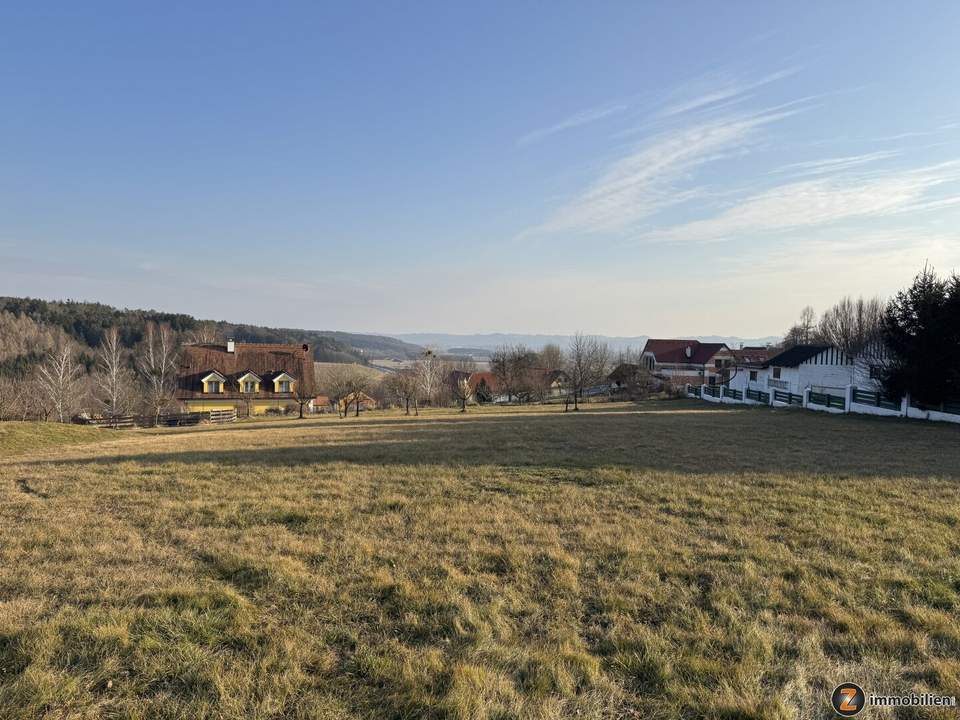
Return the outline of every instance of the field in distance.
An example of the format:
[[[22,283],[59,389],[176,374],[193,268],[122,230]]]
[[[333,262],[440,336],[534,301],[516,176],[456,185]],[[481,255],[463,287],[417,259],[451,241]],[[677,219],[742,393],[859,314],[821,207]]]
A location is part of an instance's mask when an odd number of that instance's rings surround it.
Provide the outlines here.
[[[9,423],[0,434],[0,714],[1,718],[464,718],[827,718],[829,693],[841,681],[856,681],[869,692],[960,692],[960,427],[786,410],[713,407],[689,401],[593,406],[576,414],[549,408],[455,412],[248,422],[232,426],[118,432]]]

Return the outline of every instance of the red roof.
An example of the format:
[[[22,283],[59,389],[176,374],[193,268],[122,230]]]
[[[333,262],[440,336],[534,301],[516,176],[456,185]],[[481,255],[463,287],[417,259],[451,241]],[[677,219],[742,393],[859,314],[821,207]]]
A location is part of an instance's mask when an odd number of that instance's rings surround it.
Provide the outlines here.
[[[475,390],[482,380],[490,390],[490,391],[496,393],[500,391],[500,384],[494,373],[488,371],[486,372],[475,372],[470,375],[468,382],[472,390]]]
[[[648,339],[644,348],[644,353],[653,353],[657,363],[681,363],[703,365],[708,364],[714,355],[729,348],[723,343],[702,343],[696,340],[674,339]]]
[[[762,366],[771,357],[771,350],[766,347],[745,347],[731,350],[735,358],[738,365],[753,365]]]

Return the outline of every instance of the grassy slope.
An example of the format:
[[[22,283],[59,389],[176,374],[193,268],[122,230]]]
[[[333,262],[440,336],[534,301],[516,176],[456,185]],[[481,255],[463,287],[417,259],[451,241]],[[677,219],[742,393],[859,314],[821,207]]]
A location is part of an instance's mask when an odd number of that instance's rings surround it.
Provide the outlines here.
[[[98,442],[113,436],[97,428],[65,424],[29,422],[0,422],[0,458],[81,443]]]
[[[960,428],[789,411],[716,409],[681,401],[643,406],[637,414],[602,405],[583,412],[428,414],[422,417],[247,424],[226,429],[140,434],[108,445],[66,448],[62,457],[25,456],[0,463],[0,717],[435,718],[700,717],[754,718],[827,717],[827,693],[840,680],[855,680],[871,691],[934,690],[960,696]]]

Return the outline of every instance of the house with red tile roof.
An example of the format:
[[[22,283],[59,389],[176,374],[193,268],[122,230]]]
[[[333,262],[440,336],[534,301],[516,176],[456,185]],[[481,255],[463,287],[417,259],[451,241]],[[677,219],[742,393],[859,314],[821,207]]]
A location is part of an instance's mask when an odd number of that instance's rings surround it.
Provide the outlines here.
[[[723,343],[704,343],[696,340],[682,339],[648,339],[641,355],[641,364],[658,378],[673,385],[680,386],[687,384],[697,385],[704,384],[713,385],[726,383],[735,362],[734,352]]]

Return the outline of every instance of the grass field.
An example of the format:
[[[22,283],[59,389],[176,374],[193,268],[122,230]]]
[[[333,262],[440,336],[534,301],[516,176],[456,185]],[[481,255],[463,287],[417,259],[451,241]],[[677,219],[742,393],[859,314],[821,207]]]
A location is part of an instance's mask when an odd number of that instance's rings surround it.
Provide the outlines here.
[[[935,691],[960,697],[960,427],[784,410],[723,408],[678,401],[632,405],[596,405],[579,413],[496,411],[248,423],[227,427],[118,432],[98,429],[69,445],[24,441],[24,430],[0,435],[0,719],[181,718],[829,718],[828,693],[841,680],[857,681],[869,692]],[[956,717],[956,710],[903,712],[897,717]],[[51,426],[21,426],[39,437]]]

